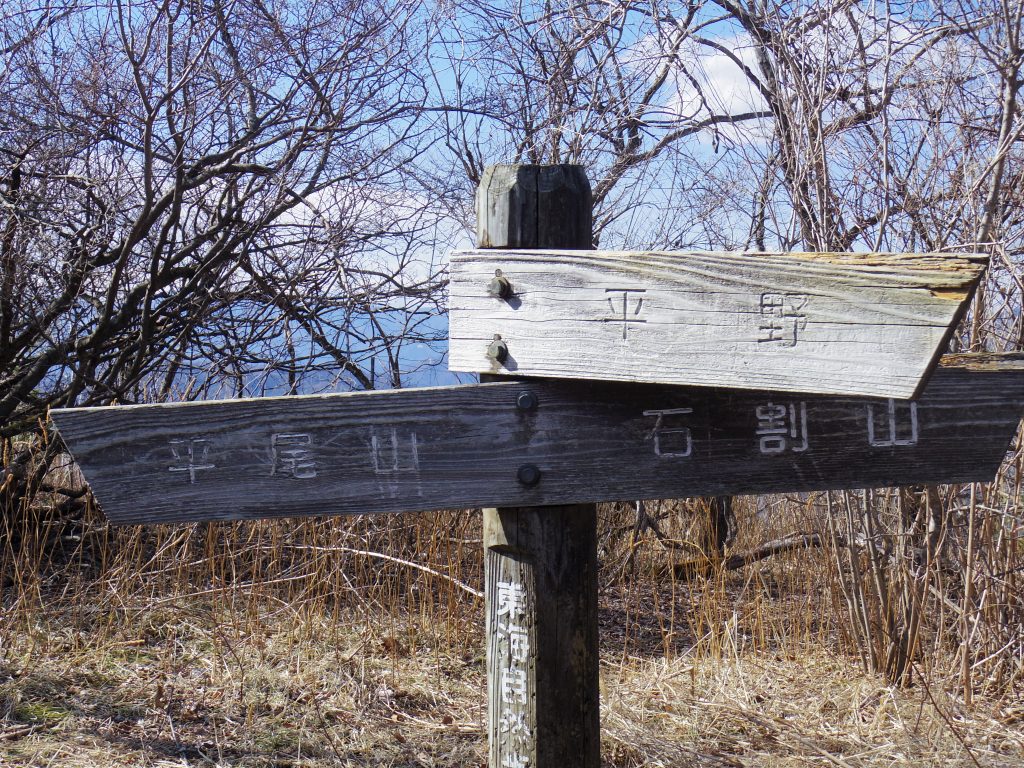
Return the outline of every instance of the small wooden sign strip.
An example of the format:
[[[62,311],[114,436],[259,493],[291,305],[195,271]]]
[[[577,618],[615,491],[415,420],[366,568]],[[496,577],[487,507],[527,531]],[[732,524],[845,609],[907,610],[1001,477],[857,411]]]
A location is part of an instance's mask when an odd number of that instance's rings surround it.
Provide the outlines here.
[[[678,253],[648,252],[479,250],[453,254],[451,260],[449,365],[452,370],[561,378],[633,381],[744,389],[907,398],[917,395],[967,305],[987,262],[984,256],[953,254]],[[493,358],[495,335],[499,335],[508,357],[500,361]]]
[[[122,523],[153,523],[328,514],[378,513],[486,506],[533,506],[570,503],[992,480],[1024,411],[1024,355],[1006,357],[962,356],[944,360],[921,398],[915,402],[705,390],[655,385],[530,381],[289,398],[56,410],[51,416],[111,521]]]

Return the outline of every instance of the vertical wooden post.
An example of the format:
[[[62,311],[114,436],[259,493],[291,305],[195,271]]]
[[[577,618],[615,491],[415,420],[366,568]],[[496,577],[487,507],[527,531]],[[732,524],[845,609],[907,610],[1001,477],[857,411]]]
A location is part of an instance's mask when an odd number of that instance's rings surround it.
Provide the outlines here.
[[[484,509],[489,756],[489,768],[599,768],[599,685],[596,508],[595,504],[527,508]],[[592,249],[592,202],[589,182],[580,166],[497,165],[486,169],[477,193],[478,247]],[[516,275],[505,275],[514,298]],[[530,408],[523,412],[524,428],[529,428]],[[544,466],[539,466],[539,482],[543,483]]]

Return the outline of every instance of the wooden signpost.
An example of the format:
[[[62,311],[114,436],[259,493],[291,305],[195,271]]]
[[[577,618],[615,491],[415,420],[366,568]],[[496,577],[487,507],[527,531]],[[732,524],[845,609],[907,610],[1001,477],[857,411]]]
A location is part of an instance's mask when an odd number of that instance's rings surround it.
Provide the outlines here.
[[[483,250],[453,254],[451,264],[449,360],[454,370],[582,379],[616,380],[826,394],[850,394],[908,399],[917,394],[965,309],[987,262],[983,256],[948,254],[819,254],[596,252]],[[488,352],[495,337],[502,341],[506,353],[501,361]]]
[[[600,762],[597,515],[595,502],[574,505],[483,507],[487,660],[489,764],[506,768],[570,767],[597,768]],[[591,190],[583,168],[568,166],[494,166],[486,169],[476,196],[478,244],[491,248],[561,248],[588,251],[593,245]],[[518,465],[515,478],[524,487],[536,488],[543,479],[544,468],[533,461]],[[540,407],[538,398],[521,389],[516,395],[516,406],[527,413]],[[495,274],[489,288],[501,296],[506,284]],[[495,339],[490,351],[500,358],[501,342]],[[519,498],[520,504],[541,502]],[[487,504],[502,503],[497,497]]]
[[[572,380],[502,378],[475,385],[315,396],[59,410],[51,416],[109,518],[117,523],[156,523],[484,507],[490,768],[595,768],[599,765],[596,502],[989,480],[1004,458],[1024,410],[1024,355],[958,355],[935,359],[978,279],[981,263],[975,257],[813,256],[610,254],[590,251],[590,187],[578,166],[498,166],[488,169],[478,194],[479,243],[486,249],[454,257],[452,366],[503,374],[530,372]]]
[[[1024,411],[1024,356],[961,355],[944,358],[919,400],[903,401],[712,390],[663,386],[539,380],[345,394],[58,410],[51,418],[81,467],[106,515],[117,523],[156,523],[331,514],[379,513],[488,506],[537,506],[587,502],[886,486],[915,483],[984,481],[995,475]]]

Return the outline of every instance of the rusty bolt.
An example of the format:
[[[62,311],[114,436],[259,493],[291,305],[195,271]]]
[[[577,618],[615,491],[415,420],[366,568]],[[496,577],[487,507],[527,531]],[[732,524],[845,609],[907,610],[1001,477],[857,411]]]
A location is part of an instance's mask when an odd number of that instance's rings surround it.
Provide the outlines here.
[[[519,467],[517,474],[517,478],[520,483],[527,487],[534,487],[540,482],[541,476],[541,471],[535,464],[526,464]]]
[[[508,357],[508,348],[505,342],[501,340],[500,334],[495,334],[492,341],[488,347],[486,353],[487,357],[499,363],[504,363]]]
[[[488,285],[487,291],[490,296],[504,300],[509,299],[513,294],[512,286],[507,277],[505,277],[500,269],[495,269],[495,278],[492,278]]]

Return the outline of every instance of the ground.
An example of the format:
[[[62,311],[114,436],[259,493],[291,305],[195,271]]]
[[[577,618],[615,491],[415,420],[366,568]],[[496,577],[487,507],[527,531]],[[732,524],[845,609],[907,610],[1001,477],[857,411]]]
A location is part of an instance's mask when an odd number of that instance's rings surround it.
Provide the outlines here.
[[[453,767],[486,765],[484,665],[480,606],[470,606],[456,625],[428,614],[376,617],[372,608],[296,612],[286,604],[248,603],[242,593],[149,600],[145,606],[77,606],[47,613],[34,611],[19,633],[5,632],[0,664],[0,765],[38,768],[214,766],[249,768],[337,766]],[[952,687],[920,683],[900,690],[863,671],[857,659],[810,639],[798,654],[790,637],[785,654],[751,646],[748,637],[727,622],[695,643],[684,631],[674,638],[658,631],[660,613],[630,614],[622,594],[602,596],[602,757],[605,766],[891,766],[895,765],[1020,766],[1024,760],[1024,710],[1007,701],[980,701],[968,712]]]

